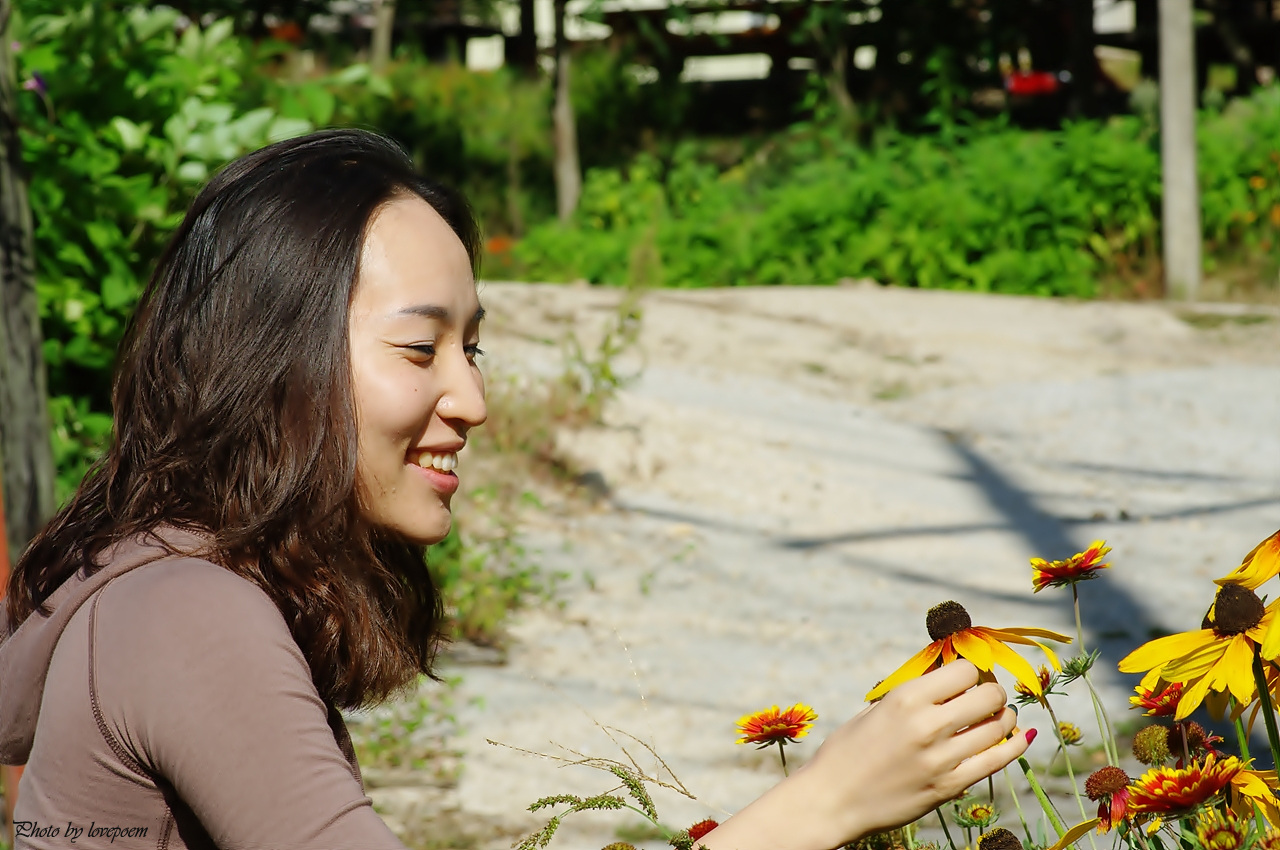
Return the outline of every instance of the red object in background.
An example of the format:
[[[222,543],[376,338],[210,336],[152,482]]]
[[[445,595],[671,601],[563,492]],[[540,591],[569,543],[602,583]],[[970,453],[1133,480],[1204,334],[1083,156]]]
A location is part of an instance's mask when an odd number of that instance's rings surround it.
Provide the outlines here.
[[[267,28],[271,37],[278,40],[283,41],[296,45],[300,45],[304,40],[305,34],[300,25],[293,21],[287,21]]]
[[[13,816],[16,803],[18,784],[23,770],[22,766],[0,766],[0,788],[4,790],[5,808],[5,822],[8,833],[9,846],[13,846],[14,841],[13,828]],[[10,573],[7,533],[4,521],[3,502],[3,493],[0,489],[0,603],[4,599]]]
[[[1004,84],[1006,90],[1010,95],[1019,96],[1043,96],[1057,93],[1061,87],[1061,82],[1056,74],[1045,71],[1015,71],[1005,77]]]

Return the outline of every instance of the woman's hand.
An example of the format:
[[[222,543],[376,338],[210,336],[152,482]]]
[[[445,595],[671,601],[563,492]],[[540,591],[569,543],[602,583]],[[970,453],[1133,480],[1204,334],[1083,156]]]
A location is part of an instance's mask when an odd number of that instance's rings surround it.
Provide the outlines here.
[[[959,660],[899,686],[840,727],[821,746],[812,760],[769,792],[708,835],[701,842],[713,850],[827,850],[869,834],[911,822],[1013,761],[1030,745],[1024,733],[1013,734],[1017,716],[1005,706],[1006,692],[996,682],[978,684],[978,671],[969,661]]]

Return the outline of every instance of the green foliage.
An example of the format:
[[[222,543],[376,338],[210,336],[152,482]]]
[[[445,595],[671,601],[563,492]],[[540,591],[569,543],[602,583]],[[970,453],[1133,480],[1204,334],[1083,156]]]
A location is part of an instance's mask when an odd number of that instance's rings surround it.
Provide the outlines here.
[[[30,195],[35,226],[38,287],[46,363],[48,368],[59,497],[64,498],[73,490],[109,433],[109,373],[124,326],[165,242],[199,185],[224,161],[272,141],[310,130],[312,122],[238,100],[247,68],[246,49],[225,21],[177,32],[178,13],[163,7],[150,9],[100,1],[59,14],[30,16],[16,28],[18,73],[25,80],[42,80],[45,91],[25,90],[18,104],[24,160],[31,174]]]
[[[359,763],[363,769],[390,769],[435,770],[437,780],[450,780],[455,772],[457,754],[450,749],[451,743],[457,740],[460,729],[454,710],[454,696],[461,679],[453,676],[440,684],[423,680],[414,694],[388,702],[368,710],[348,713],[345,717]]]
[[[634,275],[633,248],[648,239],[656,245],[664,285],[831,284],[842,278],[870,277],[885,283],[991,292],[1088,297],[1113,292],[1153,295],[1159,260],[1160,174],[1157,137],[1140,117],[1119,117],[1104,123],[1082,121],[1057,131],[1029,132],[1000,126],[930,137],[887,136],[863,149],[814,127],[801,127],[726,168],[713,164],[693,145],[680,146],[666,164],[642,154],[627,168],[589,171],[579,210],[569,226],[550,222],[536,229],[514,251],[530,278],[622,284]],[[1234,262],[1272,250],[1280,230],[1280,88],[1272,87],[1217,114],[1202,115],[1200,138],[1206,244],[1211,263]]]

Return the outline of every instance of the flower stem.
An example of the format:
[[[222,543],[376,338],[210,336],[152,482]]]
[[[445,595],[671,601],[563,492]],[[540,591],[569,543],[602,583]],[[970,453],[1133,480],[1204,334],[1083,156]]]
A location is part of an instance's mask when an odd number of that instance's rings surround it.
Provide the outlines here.
[[[1019,757],[1018,762],[1032,791],[1059,837],[1065,834],[1066,828],[1055,808],[1039,784],[1030,765],[1024,757]]]
[[[1233,723],[1236,732],[1239,752],[1241,760],[1247,764],[1251,761],[1248,734],[1243,721],[1243,711],[1237,714],[1235,701],[1233,697],[1228,697],[1228,713],[1235,715]],[[1265,835],[1267,831],[1267,823],[1260,807],[1254,806],[1254,813],[1259,835]]]
[[[779,740],[778,745],[778,749],[781,761],[782,768],[784,773],[784,777],[789,776],[785,755],[785,741]]]
[[[1273,765],[1280,767],[1280,733],[1277,729],[1275,710],[1268,688],[1260,654],[1255,646],[1253,661],[1253,671],[1262,713],[1273,758]]]
[[[951,850],[958,850],[954,840],[950,833],[942,808],[939,805],[935,810],[938,816],[942,830],[945,835]]]
[[[1002,772],[1007,782],[1012,800],[1027,839],[1027,844],[1034,844],[1034,839],[1030,830],[1029,824],[1020,803],[1020,800],[1011,776],[1006,766]]]
[[[1104,749],[1109,765],[1118,767],[1119,759],[1115,744],[1114,734],[1107,714],[1089,676],[1089,671],[1086,667],[1082,675],[1090,694]],[[1073,604],[1077,633],[1077,645],[1081,656],[1085,656],[1087,652],[1084,641],[1080,603],[1077,584],[1072,582]]]
[[[1078,805],[1082,820],[1088,820],[1089,816],[1083,804],[1083,797],[1080,792],[1065,739],[1062,734],[1061,726],[1055,713],[1047,699],[1044,699],[1043,704],[1049,715],[1063,756],[1067,774],[1073,791],[1073,795]],[[1090,846],[1097,850],[1097,846],[1092,832],[1089,832]]]

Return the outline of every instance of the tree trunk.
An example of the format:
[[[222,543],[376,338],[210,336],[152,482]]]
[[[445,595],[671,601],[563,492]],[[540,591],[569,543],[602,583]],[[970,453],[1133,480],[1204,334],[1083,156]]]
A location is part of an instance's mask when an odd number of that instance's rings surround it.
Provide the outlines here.
[[[1160,127],[1163,192],[1162,209],[1162,233],[1166,297],[1184,301],[1196,301],[1201,280],[1202,248],[1201,218],[1197,174],[1197,155],[1195,126],[1196,90],[1192,0],[1159,0],[1160,59]]]
[[[54,471],[34,267],[32,222],[17,130],[14,72],[7,31],[11,0],[0,0],[0,464],[9,553],[14,560],[54,511]]]
[[[370,59],[371,69],[376,73],[382,73],[389,63],[391,55],[393,30],[395,15],[395,0],[377,0],[375,7],[375,24],[372,36]]]
[[[581,191],[582,179],[576,130],[576,122],[572,107],[570,77],[570,62],[564,32],[565,0],[555,0],[555,100],[553,110],[555,153],[555,174],[558,214],[561,221],[567,221],[575,211]]]
[[[531,76],[536,74],[538,70],[537,60],[538,56],[537,36],[535,22],[535,0],[519,0],[519,33],[511,39],[512,49],[509,63],[525,74]]]

